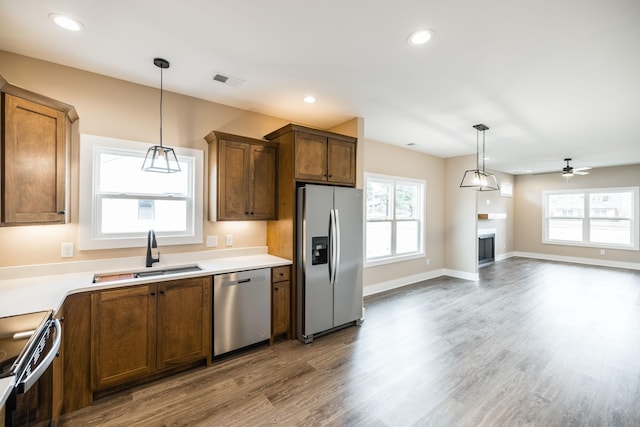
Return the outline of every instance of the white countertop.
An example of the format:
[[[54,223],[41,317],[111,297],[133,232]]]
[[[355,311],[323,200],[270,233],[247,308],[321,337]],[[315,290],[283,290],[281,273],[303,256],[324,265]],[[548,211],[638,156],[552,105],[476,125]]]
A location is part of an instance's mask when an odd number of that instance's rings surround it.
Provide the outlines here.
[[[47,310],[59,310],[66,296],[76,293],[131,285],[157,282],[192,277],[205,276],[252,269],[268,268],[291,264],[290,260],[266,254],[257,254],[205,260],[190,263],[168,264],[151,268],[122,269],[116,268],[74,273],[46,275],[0,280],[0,318],[14,315]],[[180,265],[198,265],[202,271],[197,271],[155,276],[135,279],[117,280],[99,283],[93,283],[93,274],[102,273],[160,270]]]
[[[53,274],[22,277],[0,280],[0,317],[4,317],[46,310],[58,311],[68,295],[89,291],[185,278],[213,275],[245,270],[274,267],[292,264],[290,260],[263,253],[244,255],[252,251],[246,251],[226,257],[218,255],[192,262],[184,262],[187,258],[183,256],[176,256],[173,262],[163,262],[162,265],[146,269],[143,262],[142,267],[132,268],[128,259],[119,264],[116,259],[108,264],[113,266],[106,269],[102,263],[87,263],[82,267],[89,270],[63,274]],[[181,265],[198,265],[202,270],[134,279],[117,280],[93,284],[93,274],[102,273],[160,270]],[[0,405],[4,404],[13,386],[14,377],[0,379]],[[49,272],[57,270],[44,268],[33,268],[37,272]],[[92,265],[98,267],[94,272],[89,269]],[[206,257],[206,253],[197,258]]]

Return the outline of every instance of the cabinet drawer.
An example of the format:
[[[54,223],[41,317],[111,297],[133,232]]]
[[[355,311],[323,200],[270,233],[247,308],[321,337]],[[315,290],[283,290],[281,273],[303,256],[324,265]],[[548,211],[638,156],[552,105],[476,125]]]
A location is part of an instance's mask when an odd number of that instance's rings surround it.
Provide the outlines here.
[[[288,266],[284,266],[280,267],[276,267],[272,268],[272,282],[288,281],[290,277],[290,267]]]

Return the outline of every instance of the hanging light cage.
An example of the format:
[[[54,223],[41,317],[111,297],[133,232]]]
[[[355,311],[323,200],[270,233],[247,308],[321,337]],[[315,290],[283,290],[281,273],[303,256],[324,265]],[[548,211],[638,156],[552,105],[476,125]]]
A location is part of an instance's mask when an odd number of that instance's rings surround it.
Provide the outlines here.
[[[476,169],[466,171],[460,184],[460,188],[469,188],[478,191],[494,191],[499,190],[499,185],[496,176],[485,171],[484,159],[485,155],[485,131],[489,129],[485,124],[478,124],[473,126],[477,131],[477,144]],[[480,168],[480,157],[479,136],[481,131],[482,133],[482,168]]]
[[[168,173],[180,172],[181,170],[174,148],[164,147],[162,141],[162,118],[163,96],[163,87],[162,70],[168,68],[170,64],[167,60],[160,58],[154,58],[154,64],[161,69],[160,96],[160,144],[149,147],[142,166],[142,170],[151,172]]]

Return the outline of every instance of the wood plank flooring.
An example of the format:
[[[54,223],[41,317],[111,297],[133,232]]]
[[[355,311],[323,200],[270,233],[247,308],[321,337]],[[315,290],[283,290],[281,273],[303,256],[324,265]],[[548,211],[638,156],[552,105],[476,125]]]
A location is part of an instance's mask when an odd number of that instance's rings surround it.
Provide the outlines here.
[[[320,338],[306,346],[296,341],[282,341],[214,362],[211,367],[193,370],[97,401],[93,406],[63,416],[60,426],[122,425],[131,426],[606,426],[640,426],[640,271],[595,267],[517,258],[512,258],[481,268],[479,282],[442,277],[366,298],[366,321],[359,327],[351,327]]]

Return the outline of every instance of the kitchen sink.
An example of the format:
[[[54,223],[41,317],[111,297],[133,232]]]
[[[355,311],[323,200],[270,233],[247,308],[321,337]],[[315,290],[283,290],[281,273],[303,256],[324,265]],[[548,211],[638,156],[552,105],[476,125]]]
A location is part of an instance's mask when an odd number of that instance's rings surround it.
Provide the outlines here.
[[[94,274],[93,283],[100,283],[118,280],[122,280],[151,277],[160,276],[164,276],[181,273],[198,271],[202,270],[198,265],[192,265],[188,266],[180,266],[162,269],[152,270],[146,270],[133,272],[113,273],[108,273]]]

